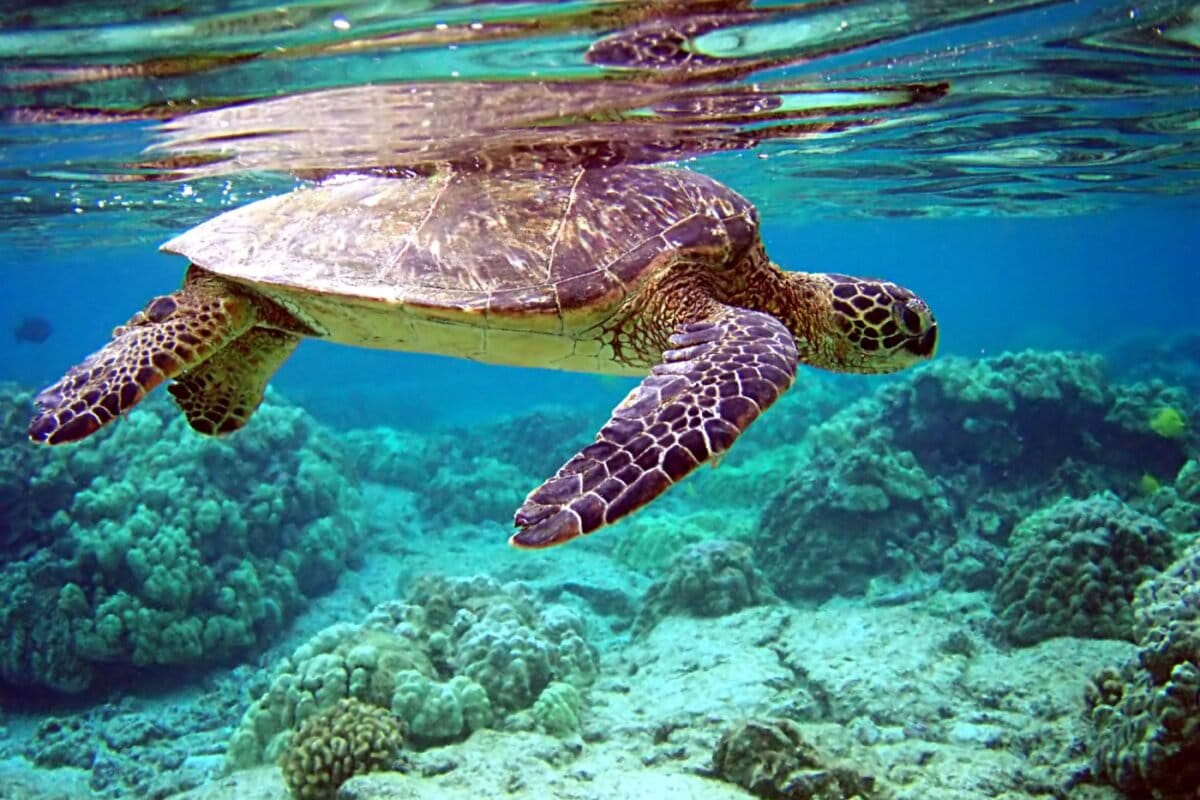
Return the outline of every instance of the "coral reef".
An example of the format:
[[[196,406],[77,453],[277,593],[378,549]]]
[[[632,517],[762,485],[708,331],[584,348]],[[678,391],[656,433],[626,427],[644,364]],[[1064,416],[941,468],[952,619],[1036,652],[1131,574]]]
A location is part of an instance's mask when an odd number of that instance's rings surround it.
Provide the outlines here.
[[[5,445],[0,453],[0,556],[6,562],[25,559],[54,539],[55,529],[51,522],[57,510],[69,507],[76,488],[66,460],[56,452],[30,446],[25,432],[34,395],[10,383],[0,383],[0,442]]]
[[[497,418],[470,430],[456,431],[456,438],[461,442],[469,442],[474,449],[474,454],[510,464],[523,474],[531,476],[538,482],[551,475],[580,448],[592,441],[602,419],[593,409],[580,409],[565,405],[561,406],[534,408],[524,413]],[[615,396],[620,397],[624,392],[616,391]],[[526,493],[532,486],[523,488]]]
[[[577,449],[571,446],[591,440],[597,423],[596,415],[565,407],[535,409],[525,414],[499,418],[470,429],[416,432],[387,427],[348,431],[344,437],[348,457],[364,479],[412,491],[416,506],[423,519],[434,524],[457,524],[491,521],[508,525],[514,511],[528,491],[553,472]]]
[[[1170,534],[1160,522],[1129,507],[1109,491],[1081,500],[1065,499],[1028,517],[1016,526],[1010,539],[1011,551],[1003,565],[992,599],[999,627],[1009,641],[1026,646],[1057,635],[1130,639],[1133,635],[1131,603],[1136,586],[1168,565],[1173,555]]]
[[[1200,462],[1194,459],[1185,462],[1171,484],[1165,484],[1155,480],[1152,488],[1140,502],[1140,506],[1159,519],[1173,532],[1185,539],[1192,538],[1200,534]]]
[[[490,521],[507,524],[526,491],[538,481],[506,461],[467,451],[472,441],[443,433],[417,434],[409,431],[386,428],[366,429],[345,433],[345,449],[351,462],[364,479],[407,490],[413,493],[414,504],[423,523],[434,525],[474,523]]]
[[[712,761],[713,772],[722,779],[737,784],[756,796],[770,800],[861,800],[876,796],[874,777],[862,775],[847,767],[828,764],[827,758],[805,740],[798,726],[786,718],[748,721],[737,725],[723,734],[715,750]]]
[[[978,591],[993,588],[998,579],[1001,567],[1005,560],[1005,550],[1001,544],[978,535],[970,534],[961,537],[946,549],[942,558],[941,579],[940,583],[950,588],[972,591]]]
[[[585,687],[597,675],[596,652],[585,642],[581,618],[563,606],[541,606],[525,588],[481,576],[469,579],[423,578],[414,583],[406,602],[389,602],[376,607],[361,625],[339,624],[318,633],[279,665],[267,691],[252,703],[230,740],[226,756],[228,768],[236,769],[275,759],[287,744],[293,729],[315,714],[348,697],[391,711],[406,724],[409,741],[419,747],[461,739],[481,727],[507,724],[508,715],[531,708],[555,681]]]
[[[1110,348],[1107,353],[1115,374],[1128,381],[1168,380],[1170,383],[1188,388],[1194,393],[1200,393],[1200,330],[1193,328],[1180,330],[1174,333],[1157,332],[1132,336]]]
[[[583,708],[583,699],[578,689],[572,684],[555,681],[545,687],[529,712],[540,730],[556,736],[566,736],[579,733]]]
[[[912,573],[940,574],[943,589],[981,588],[995,572],[996,562],[987,545],[1001,548],[1012,525],[1031,511],[1063,496],[1082,497],[1107,489],[1126,491],[1146,472],[1156,476],[1174,475],[1188,458],[1189,439],[1161,437],[1147,425],[1153,411],[1168,404],[1190,419],[1195,416],[1195,401],[1183,391],[1158,384],[1110,384],[1101,357],[1074,353],[1025,351],[976,360],[948,357],[908,372],[814,428],[804,442],[787,486],[772,496],[761,517],[762,562],[777,589],[790,598],[820,599],[835,594],[862,594],[874,577],[899,583]],[[944,560],[946,550],[963,540],[976,539],[974,570]]]
[[[1196,786],[1200,786],[1200,542],[1195,543],[1158,577],[1139,586],[1134,601],[1134,631],[1138,647],[1137,656],[1118,668],[1103,669],[1090,683],[1085,698],[1094,733],[1092,745],[1095,774],[1131,796],[1163,800],[1187,800],[1195,797]]]
[[[74,446],[50,450],[30,446],[21,431],[5,430],[21,474],[4,473],[1,495],[19,494],[19,501],[2,506],[4,536],[0,590],[8,600],[0,609],[0,681],[78,692],[88,687],[100,669],[111,675],[123,668],[209,664],[261,647],[313,596],[331,588],[355,555],[360,533],[354,516],[360,497],[348,478],[334,441],[306,413],[269,393],[252,427],[220,440],[195,435],[163,396],[151,397],[123,423]],[[17,424],[14,405],[25,413],[30,396],[8,389],[0,399],[6,426]]]
[[[803,455],[787,487],[770,498],[762,516],[763,562],[774,584],[789,598],[817,598],[840,592],[861,594],[872,576],[882,571],[897,579],[917,568],[935,569],[936,543],[950,541],[951,506],[943,487],[926,472],[911,451],[895,448],[887,429],[874,427],[866,418],[868,404],[860,403],[827,423],[817,426],[805,440]],[[927,564],[904,553],[927,553]]]
[[[347,457],[362,478],[412,492],[415,506],[423,522],[443,526],[462,523],[495,522],[506,525],[526,493],[559,468],[579,448],[591,440],[608,407],[601,402],[594,407],[545,406],[520,414],[482,420],[468,429],[415,432],[387,427],[347,431],[344,435]],[[795,387],[740,441],[737,449],[719,471],[705,470],[691,477],[670,496],[628,522],[630,536],[612,540],[600,539],[598,545],[619,548],[618,558],[634,568],[652,573],[664,565],[683,547],[702,538],[750,536],[754,521],[748,516],[732,525],[729,515],[708,514],[712,519],[681,520],[694,510],[696,496],[702,496],[709,505],[742,507],[747,494],[767,495],[784,483],[793,458],[789,449],[777,446],[780,441],[798,442],[800,432],[843,402],[850,392],[837,389],[836,376]],[[673,506],[668,535],[663,537],[663,507]],[[653,524],[642,521],[647,514],[658,517]]]
[[[377,426],[370,428],[355,428],[342,433],[342,441],[347,460],[355,473],[365,480],[415,490],[425,487],[437,466],[437,459],[448,462],[448,456],[455,454],[457,442],[450,436],[427,432],[418,433],[402,428]]]
[[[634,624],[635,633],[644,633],[650,629],[667,614],[680,614],[703,617],[723,616],[750,606],[777,602],[778,598],[753,562],[751,549],[744,543],[717,539],[700,542],[682,551],[671,564],[669,568],[647,591]]]
[[[626,566],[652,576],[666,569],[683,550],[699,542],[715,539],[749,539],[753,532],[755,520],[750,514],[732,515],[726,511],[691,507],[685,503],[670,503],[671,497],[634,516],[624,524],[625,528],[615,540],[612,557]],[[690,500],[686,482],[680,489],[685,498]]]
[[[285,782],[295,800],[333,800],[339,787],[353,776],[389,769],[395,764],[403,741],[403,734],[397,720],[388,712],[351,698],[344,698],[335,705],[313,715],[301,723],[280,761]]]

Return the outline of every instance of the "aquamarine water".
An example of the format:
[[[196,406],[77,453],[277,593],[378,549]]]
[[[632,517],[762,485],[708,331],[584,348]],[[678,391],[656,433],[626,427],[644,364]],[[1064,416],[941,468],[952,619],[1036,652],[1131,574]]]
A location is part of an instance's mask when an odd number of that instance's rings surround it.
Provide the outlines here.
[[[1184,2],[876,3],[131,3],[104,9],[83,1],[0,8],[0,540],[0,797],[285,796],[277,761],[300,722],[352,695],[407,726],[402,772],[350,782],[339,797],[608,797],[1195,798],[1200,790],[1200,635],[1194,587],[1200,519],[1200,311],[1200,11]],[[26,441],[33,394],[95,349],[151,297],[177,289],[185,264],[156,245],[219,212],[345,171],[412,174],[581,155],[605,163],[661,163],[713,175],[758,206],[767,252],[787,269],[881,276],[917,290],[937,314],[942,342],[934,364],[891,378],[835,376],[802,367],[795,386],[713,470],[702,470],[640,514],[565,547],[526,554],[505,545],[513,509],[594,434],[635,381],[305,342],[275,378],[264,410],[227,441],[206,440],[185,427],[163,394],[82,445],[49,451]],[[730,759],[747,740],[751,754],[783,748],[783,772],[757,785]],[[31,317],[52,327],[42,342],[16,335]],[[833,761],[854,773],[822,785]],[[348,665],[381,677],[367,691]],[[278,688],[310,668],[304,691]],[[768,727],[746,740],[745,720]]]

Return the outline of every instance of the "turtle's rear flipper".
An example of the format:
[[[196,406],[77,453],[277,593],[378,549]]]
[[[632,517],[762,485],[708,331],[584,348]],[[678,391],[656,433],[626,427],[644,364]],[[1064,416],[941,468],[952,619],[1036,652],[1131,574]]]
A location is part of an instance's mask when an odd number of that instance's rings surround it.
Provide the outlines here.
[[[516,513],[515,524],[520,528],[509,541],[517,547],[541,547],[557,544],[607,525],[648,503],[702,463],[728,449],[739,434],[793,382],[798,360],[795,341],[784,325],[768,314],[716,305],[709,318],[679,326],[670,341],[674,349],[664,352],[664,361],[616,408],[594,443],[586,447],[530,495]]]
[[[225,284],[212,280],[194,279],[190,274],[182,289],[172,294],[155,298],[124,325],[115,329],[112,341],[66,373],[60,381],[42,390],[35,399],[39,410],[29,425],[29,439],[48,444],[60,444],[83,439],[136,405],[153,388],[184,371],[195,368],[249,328],[256,318],[255,309],[247,299],[230,293]]]
[[[168,389],[194,429],[204,434],[215,435],[228,433],[243,427],[262,401],[267,382],[294,350],[300,339],[297,335],[257,326],[243,334],[199,366],[178,376]]]

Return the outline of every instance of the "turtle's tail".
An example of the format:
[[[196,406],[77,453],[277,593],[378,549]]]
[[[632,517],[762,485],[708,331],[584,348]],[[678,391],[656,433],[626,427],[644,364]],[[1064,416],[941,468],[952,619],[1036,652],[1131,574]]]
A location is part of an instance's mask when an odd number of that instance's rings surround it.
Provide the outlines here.
[[[155,298],[124,325],[115,329],[110,343],[70,369],[62,379],[41,391],[35,399],[38,411],[29,425],[30,440],[48,444],[59,444],[81,440],[129,410],[156,386],[206,361],[254,324],[257,314],[249,299],[230,292],[227,284],[215,279],[198,279],[192,273],[181,289],[173,294]]]

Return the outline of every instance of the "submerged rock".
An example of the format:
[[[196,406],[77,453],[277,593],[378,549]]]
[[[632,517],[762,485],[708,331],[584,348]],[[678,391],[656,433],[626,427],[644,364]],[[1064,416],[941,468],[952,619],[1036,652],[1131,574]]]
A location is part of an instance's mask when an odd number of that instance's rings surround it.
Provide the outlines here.
[[[237,717],[230,713],[240,688],[237,682],[230,680],[193,702],[171,702],[164,707],[145,701],[124,700],[116,704],[101,703],[80,714],[44,717],[25,744],[23,754],[28,761],[52,775],[62,775],[64,768],[76,768],[85,776],[90,792],[84,796],[159,800],[204,783],[217,771],[225,733]]]
[[[865,800],[875,796],[875,778],[869,775],[863,775],[848,767],[834,764],[818,750],[806,741],[799,727],[788,719],[762,719],[741,723],[723,734],[715,750],[712,761],[713,772],[723,779],[741,786],[756,796],[770,800]]]
[[[778,598],[753,562],[751,548],[746,544],[724,540],[710,540],[693,545],[678,555],[664,575],[647,590],[634,626],[636,632],[643,633],[653,627],[664,615],[677,614],[705,617],[724,616],[750,606],[778,602]]]

